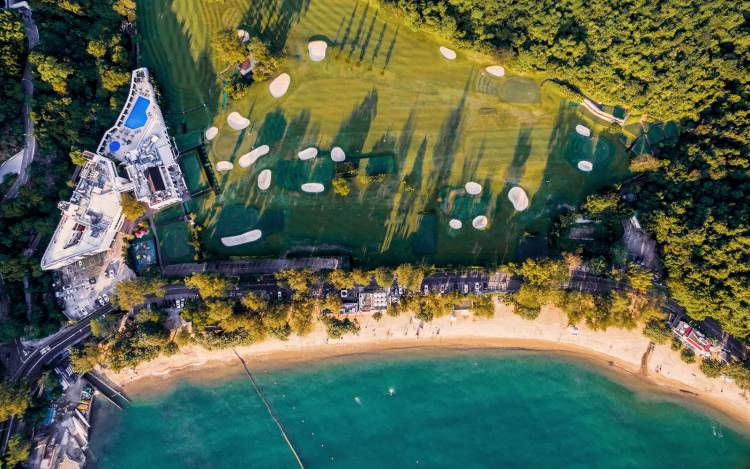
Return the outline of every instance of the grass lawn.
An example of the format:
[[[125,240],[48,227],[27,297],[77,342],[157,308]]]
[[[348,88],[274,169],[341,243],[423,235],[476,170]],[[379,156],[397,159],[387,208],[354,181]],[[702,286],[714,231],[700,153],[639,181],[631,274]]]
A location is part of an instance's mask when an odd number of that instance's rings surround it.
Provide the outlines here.
[[[625,177],[629,161],[623,143],[600,122],[593,122],[588,114],[542,85],[542,78],[512,74],[499,79],[484,72],[484,67],[495,63],[488,57],[459,50],[456,61],[444,60],[437,50],[440,44],[430,35],[409,31],[396,17],[375,6],[349,0],[269,1],[227,0],[220,5],[193,0],[146,0],[137,2],[143,64],[153,69],[169,109],[167,116],[177,137],[217,126],[220,134],[206,145],[212,164],[225,159],[236,164],[230,173],[218,173],[221,195],[210,193],[191,204],[203,225],[202,243],[217,256],[277,256],[292,252],[347,253],[364,265],[422,260],[439,264],[491,263],[516,259],[523,239],[545,237],[551,219],[564,207],[574,205],[601,186]],[[266,83],[254,84],[246,97],[236,102],[222,96],[223,66],[212,61],[209,37],[222,29],[240,27],[260,36],[287,55],[280,70],[291,74],[292,84],[285,97],[273,99]],[[222,245],[219,237],[238,234],[259,227],[265,235],[257,242],[229,248]],[[238,168],[237,159],[253,147],[268,144],[272,151],[247,169]],[[530,209],[516,213],[507,197],[508,190],[517,184],[529,194]],[[324,62],[314,63],[307,57],[307,42],[324,37],[330,45]],[[225,119],[233,110],[249,118],[252,124],[242,132],[232,130]],[[337,197],[330,188],[335,175],[345,175],[352,191],[347,197]],[[257,175],[265,168],[273,171],[272,187],[264,192],[257,188]],[[323,194],[307,194],[298,189],[303,182],[321,182],[327,187]],[[314,161],[299,161],[295,154],[310,145],[321,149]],[[328,158],[333,145],[344,148],[348,162],[336,164]],[[467,181],[479,182],[484,189],[479,196],[468,196],[462,188]],[[487,215],[490,224],[484,232],[473,229],[470,222],[477,215]],[[574,130],[578,123],[592,128],[592,139],[579,136]],[[575,164],[584,159],[594,163],[592,173],[579,172]],[[451,218],[461,219],[464,228],[457,231],[447,227]]]
[[[181,263],[193,261],[194,249],[188,243],[191,239],[189,230],[186,224],[182,222],[171,222],[173,223],[160,224],[157,228],[159,239],[159,245],[163,260],[167,264]]]

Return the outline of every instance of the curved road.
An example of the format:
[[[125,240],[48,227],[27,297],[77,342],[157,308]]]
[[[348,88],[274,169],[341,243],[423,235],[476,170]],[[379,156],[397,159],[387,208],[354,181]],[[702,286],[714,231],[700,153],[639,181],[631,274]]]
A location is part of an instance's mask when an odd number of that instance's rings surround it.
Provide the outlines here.
[[[16,196],[20,188],[25,184],[28,179],[28,168],[33,160],[36,149],[36,140],[34,134],[34,125],[30,115],[34,89],[31,74],[31,65],[27,59],[22,76],[22,86],[24,94],[24,102],[22,108],[22,115],[24,123],[24,146],[22,162],[18,177],[2,199],[6,200]],[[34,22],[31,10],[25,9],[21,12],[28,43],[28,51],[30,52],[39,42],[39,37],[38,30]]]

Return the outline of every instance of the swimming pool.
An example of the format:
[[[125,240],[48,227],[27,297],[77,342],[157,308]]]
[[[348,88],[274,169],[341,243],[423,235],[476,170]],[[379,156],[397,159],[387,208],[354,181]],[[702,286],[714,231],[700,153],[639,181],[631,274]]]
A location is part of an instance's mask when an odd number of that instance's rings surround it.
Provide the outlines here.
[[[150,104],[150,100],[140,96],[136,100],[136,101],[124,125],[130,129],[136,129],[142,127],[147,122],[148,118],[146,112]]]

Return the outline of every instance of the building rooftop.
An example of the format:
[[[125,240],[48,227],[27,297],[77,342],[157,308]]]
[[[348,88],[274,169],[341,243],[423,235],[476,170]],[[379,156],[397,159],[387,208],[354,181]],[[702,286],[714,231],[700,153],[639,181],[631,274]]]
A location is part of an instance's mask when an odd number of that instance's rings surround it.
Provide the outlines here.
[[[78,183],[69,201],[63,201],[57,204],[62,213],[62,217],[42,258],[41,267],[46,270],[59,268],[91,255],[107,250],[112,242],[123,221],[120,199],[121,192],[132,189],[132,184],[118,177],[114,163],[106,158],[86,151],[84,156],[89,160],[80,173]]]
[[[97,153],[114,159],[123,165],[129,178],[135,184],[134,191],[136,199],[146,204],[153,209],[159,209],[189,199],[189,194],[180,168],[177,162],[177,154],[174,143],[167,131],[167,127],[156,100],[156,96],[146,68],[133,70],[128,98],[114,126],[107,131],[100,142]]]

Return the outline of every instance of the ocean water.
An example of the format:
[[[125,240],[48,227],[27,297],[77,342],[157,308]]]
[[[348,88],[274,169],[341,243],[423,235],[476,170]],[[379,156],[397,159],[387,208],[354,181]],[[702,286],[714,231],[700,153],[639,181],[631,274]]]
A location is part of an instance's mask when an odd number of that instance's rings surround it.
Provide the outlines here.
[[[586,362],[547,353],[475,351],[383,354],[335,359],[283,369],[253,372],[306,467],[375,468],[402,467],[490,467],[701,468],[706,467],[737,468],[750,466],[750,440],[727,420],[691,402],[639,386]],[[142,397],[123,412],[100,402],[96,409],[91,447],[95,457],[94,468],[296,468],[295,459],[246,376],[205,383],[182,381],[161,393]]]

